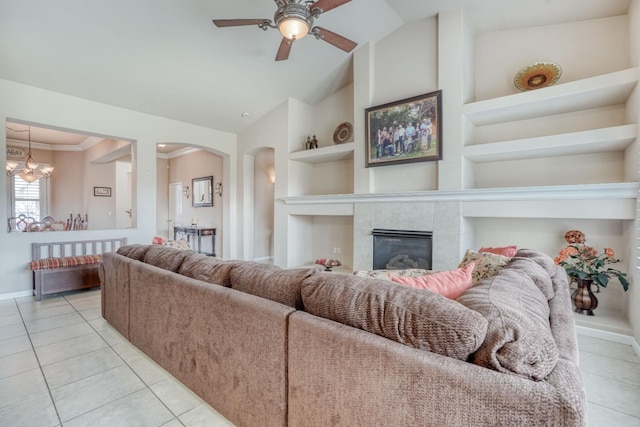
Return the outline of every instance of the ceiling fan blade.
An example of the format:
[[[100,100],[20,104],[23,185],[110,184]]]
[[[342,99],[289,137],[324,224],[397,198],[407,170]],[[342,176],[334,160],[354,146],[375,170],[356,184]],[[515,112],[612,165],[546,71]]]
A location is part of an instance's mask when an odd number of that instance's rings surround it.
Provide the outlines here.
[[[309,6],[309,10],[313,11],[315,9],[321,9],[323,13],[347,3],[352,0],[319,0]]]
[[[331,44],[341,49],[346,52],[350,52],[358,45],[355,42],[333,32],[323,28],[319,27],[315,27],[314,30],[317,30],[321,37],[320,38],[326,42]]]
[[[217,27],[230,27],[239,26],[258,25],[262,24],[266,21],[270,21],[267,19],[214,19],[213,22]]]
[[[293,42],[293,40],[291,40],[285,37],[283,37],[278,50],[275,60],[278,61],[287,60],[289,56]]]

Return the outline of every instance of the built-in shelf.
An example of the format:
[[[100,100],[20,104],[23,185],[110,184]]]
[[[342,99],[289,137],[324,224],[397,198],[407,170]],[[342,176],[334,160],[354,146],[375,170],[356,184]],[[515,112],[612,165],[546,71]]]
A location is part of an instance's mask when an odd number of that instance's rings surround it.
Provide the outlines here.
[[[638,82],[639,72],[637,67],[620,71],[552,86],[536,90],[465,104],[462,109],[464,115],[474,124],[479,126],[521,120],[620,104],[626,102]]]
[[[308,163],[321,163],[351,159],[352,159],[355,145],[356,144],[353,142],[323,147],[316,149],[305,150],[292,153],[291,152],[288,159]]]
[[[629,124],[620,126],[577,132],[540,137],[465,146],[462,153],[466,158],[475,162],[485,162],[550,157],[624,150],[635,141],[638,135],[636,124]]]
[[[574,318],[575,322],[578,327],[589,328],[628,336],[632,336],[632,330],[630,322],[623,312],[618,310],[604,309],[596,309],[593,316],[574,313]]]
[[[284,197],[280,199],[287,205],[322,204],[361,203],[431,202],[442,201],[512,201],[535,200],[541,201],[548,200],[592,200],[623,199],[636,200],[639,183],[623,183],[587,184],[569,185],[525,187],[448,190],[390,193],[342,194],[307,196],[296,196]]]

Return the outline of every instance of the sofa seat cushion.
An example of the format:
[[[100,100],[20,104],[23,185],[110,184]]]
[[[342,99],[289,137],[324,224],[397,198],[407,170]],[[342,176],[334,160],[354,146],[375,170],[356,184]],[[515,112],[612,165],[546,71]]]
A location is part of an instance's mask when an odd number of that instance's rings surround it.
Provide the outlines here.
[[[100,263],[102,260],[102,255],[98,254],[93,255],[86,255],[66,257],[54,257],[31,261],[29,266],[31,270],[53,269],[57,268]]]
[[[140,261],[144,261],[144,256],[145,258],[146,253],[151,246],[152,245],[133,244],[122,246],[117,249],[117,253],[132,259]]]
[[[437,353],[465,361],[484,341],[487,328],[487,322],[482,315],[438,294],[425,290],[409,288],[382,280],[362,278],[351,275],[332,273],[319,273],[309,277],[302,282],[302,297],[305,309],[309,313],[376,334],[412,347]]]
[[[227,287],[231,286],[230,274],[232,267],[241,261],[226,261],[222,259],[208,256],[196,253],[192,253],[185,257],[177,272],[182,275],[198,280],[212,284],[218,284]]]
[[[464,293],[457,301],[482,315],[488,322],[486,338],[473,357],[473,362],[481,366],[491,368],[500,372],[514,373],[532,380],[544,380],[554,368],[558,359],[558,350],[549,323],[550,310],[547,299],[540,290],[532,278],[519,269],[506,267],[495,276],[486,279]]]
[[[186,257],[194,253],[193,251],[178,249],[167,246],[159,245],[151,245],[146,252],[143,261],[148,264],[174,272],[177,272],[183,261]]]
[[[303,309],[303,303],[301,293],[301,284],[304,279],[322,270],[318,268],[283,269],[279,267],[267,264],[253,263],[244,263],[234,267],[231,273],[231,287],[237,290],[274,301],[301,310]]]

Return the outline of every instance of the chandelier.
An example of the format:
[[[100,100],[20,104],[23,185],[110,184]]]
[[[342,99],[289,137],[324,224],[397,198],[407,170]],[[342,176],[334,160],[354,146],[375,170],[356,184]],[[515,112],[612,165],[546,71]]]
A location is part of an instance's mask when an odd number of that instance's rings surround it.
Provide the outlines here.
[[[34,182],[42,178],[47,179],[51,177],[54,167],[44,164],[37,163],[33,158],[31,150],[30,125],[27,130],[28,134],[28,150],[27,155],[23,163],[15,161],[7,160],[6,166],[7,176],[18,176],[23,180],[30,183]],[[26,132],[24,131],[18,131],[13,129],[9,129],[18,132]]]

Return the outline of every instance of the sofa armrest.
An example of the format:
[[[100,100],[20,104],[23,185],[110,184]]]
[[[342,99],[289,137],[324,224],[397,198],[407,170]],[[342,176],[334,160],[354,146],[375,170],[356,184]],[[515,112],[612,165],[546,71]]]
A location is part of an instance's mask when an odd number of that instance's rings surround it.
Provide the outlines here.
[[[236,425],[282,426],[286,424],[286,383],[287,319],[294,309],[275,302],[221,286],[200,281],[150,265],[135,261],[130,265],[130,317],[129,338],[132,343]]]

